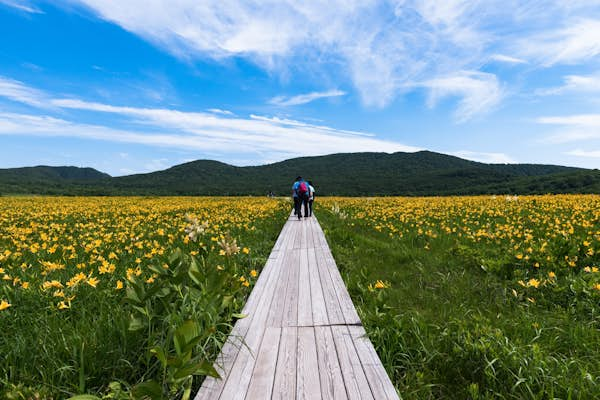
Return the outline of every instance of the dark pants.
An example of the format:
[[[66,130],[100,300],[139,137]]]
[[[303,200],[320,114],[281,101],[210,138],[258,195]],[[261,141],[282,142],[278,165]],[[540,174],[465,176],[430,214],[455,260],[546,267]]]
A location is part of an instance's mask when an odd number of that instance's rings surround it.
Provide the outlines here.
[[[308,217],[309,216],[309,212],[308,207],[309,197],[307,193],[306,195],[301,197],[302,205],[303,203],[304,213],[304,217]]]
[[[309,203],[309,216],[312,216],[313,208],[313,204],[314,200],[309,200],[308,205]]]
[[[300,218],[301,216],[301,207],[302,201],[300,197],[293,197],[294,203],[294,214]]]

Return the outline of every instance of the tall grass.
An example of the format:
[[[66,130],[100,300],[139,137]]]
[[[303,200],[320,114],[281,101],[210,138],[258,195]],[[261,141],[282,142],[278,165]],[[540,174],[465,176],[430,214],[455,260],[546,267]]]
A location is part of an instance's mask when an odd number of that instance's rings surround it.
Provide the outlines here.
[[[400,239],[391,239],[387,233],[378,232],[360,221],[322,207],[316,210],[336,260],[366,329],[401,397],[405,399],[586,399],[597,398],[600,388],[600,337],[597,304],[590,303],[581,308],[574,302],[563,305],[549,301],[527,302],[515,297],[506,279],[498,273],[486,272],[468,250],[458,248],[455,241],[441,237],[425,248],[417,236],[407,233]],[[375,289],[372,284],[378,280],[384,281],[389,288]]]

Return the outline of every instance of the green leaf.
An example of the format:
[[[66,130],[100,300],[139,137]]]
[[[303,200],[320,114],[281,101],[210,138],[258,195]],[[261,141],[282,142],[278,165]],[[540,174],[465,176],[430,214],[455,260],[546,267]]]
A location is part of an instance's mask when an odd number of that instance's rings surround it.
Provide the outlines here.
[[[238,313],[234,313],[233,312],[232,317],[238,319],[243,319],[247,317],[249,315],[245,314]]]
[[[167,365],[167,358],[165,353],[163,349],[159,346],[156,346],[152,348],[151,347],[150,351],[160,362],[164,369]]]
[[[77,395],[69,398],[68,400],[102,400],[100,397],[92,395],[86,394],[82,395]]]
[[[136,331],[141,329],[144,328],[144,324],[141,318],[136,317],[132,316],[129,321],[129,325],[128,330],[131,331]]]
[[[161,385],[155,381],[150,380],[141,383],[137,385],[133,388],[133,394],[135,399],[144,400],[148,399],[151,400],[163,400],[163,394]]]
[[[134,288],[135,283],[131,282],[130,283],[126,289],[126,300],[136,305],[143,305],[143,303],[137,292]]]
[[[178,248],[174,250],[169,257],[169,264],[170,266],[174,264],[181,259],[182,255],[182,252],[180,248]]]
[[[178,354],[182,354],[185,350],[184,348],[196,337],[200,336],[200,328],[197,322],[192,320],[185,320],[176,330],[174,336],[174,343]]]

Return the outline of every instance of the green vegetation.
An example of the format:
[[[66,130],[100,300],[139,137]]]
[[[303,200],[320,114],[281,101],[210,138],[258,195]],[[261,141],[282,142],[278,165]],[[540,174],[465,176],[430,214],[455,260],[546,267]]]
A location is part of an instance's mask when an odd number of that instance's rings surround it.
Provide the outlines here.
[[[240,312],[289,212],[288,204],[275,200],[255,199],[242,202],[238,199],[178,198],[36,198],[0,198],[0,332],[0,398],[11,400],[34,399],[63,399],[88,393],[79,399],[141,399],[187,399],[198,389],[204,375],[215,375],[212,363]]]
[[[297,158],[263,166],[237,167],[214,161],[201,160],[175,166],[166,170],[151,173],[111,178],[97,171],[84,174],[84,170],[71,167],[56,167],[72,173],[49,173],[53,167],[42,167],[0,170],[0,194],[98,195],[265,195],[271,191],[278,195],[288,195],[291,181],[298,175],[313,179],[320,195],[364,196],[391,195],[454,195],[511,193],[528,194],[561,193],[600,193],[600,171],[548,165],[518,164],[483,164],[433,152],[423,151],[415,153],[357,153]]]
[[[343,199],[321,201],[316,211],[340,270],[366,329],[395,385],[404,399],[595,399],[600,389],[600,344],[599,287],[595,270],[586,265],[598,265],[596,256],[579,243],[590,230],[593,238],[587,246],[594,247],[598,244],[598,220],[583,199],[572,198],[573,204],[580,204],[581,220],[567,219],[569,209],[550,208],[546,210],[551,221],[556,217],[567,227],[571,224],[576,229],[569,242],[564,242],[562,232],[531,240],[547,241],[552,261],[535,268],[537,246],[527,243],[523,232],[536,231],[536,225],[526,223],[528,213],[521,209],[515,216],[523,225],[514,224],[514,242],[521,245],[517,252],[500,244],[492,245],[484,240],[478,241],[443,232],[441,224],[419,224],[431,218],[430,214],[410,215],[402,223],[376,210],[381,218],[375,220],[365,211],[375,206],[349,204]],[[483,222],[495,209],[489,205],[480,209],[473,206],[472,212],[480,216],[467,221],[480,229],[489,229]],[[457,216],[454,222],[448,216],[448,225],[465,226],[468,222]],[[528,205],[544,212],[536,199]],[[428,207],[422,204],[411,210],[415,213]],[[386,225],[399,228],[395,233],[387,229]],[[527,246],[533,246],[533,253],[527,253]],[[428,204],[436,199],[421,199]],[[591,224],[580,230],[580,224]],[[501,217],[491,217],[499,223]]]

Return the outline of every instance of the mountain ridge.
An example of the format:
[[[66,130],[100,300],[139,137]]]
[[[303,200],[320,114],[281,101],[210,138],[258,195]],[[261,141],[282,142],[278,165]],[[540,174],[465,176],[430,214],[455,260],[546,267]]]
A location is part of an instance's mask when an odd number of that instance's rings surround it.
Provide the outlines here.
[[[235,166],[213,160],[196,160],[154,172],[114,177],[91,168],[42,166],[7,169],[0,169],[0,193],[12,194],[119,195],[264,195],[270,192],[280,195],[287,195],[293,180],[298,174],[313,180],[320,195],[368,196],[381,195],[428,195],[528,193],[600,193],[600,171],[566,166],[540,164],[488,164],[430,151],[420,151],[413,153],[339,153],[322,156],[304,156],[258,166]]]

